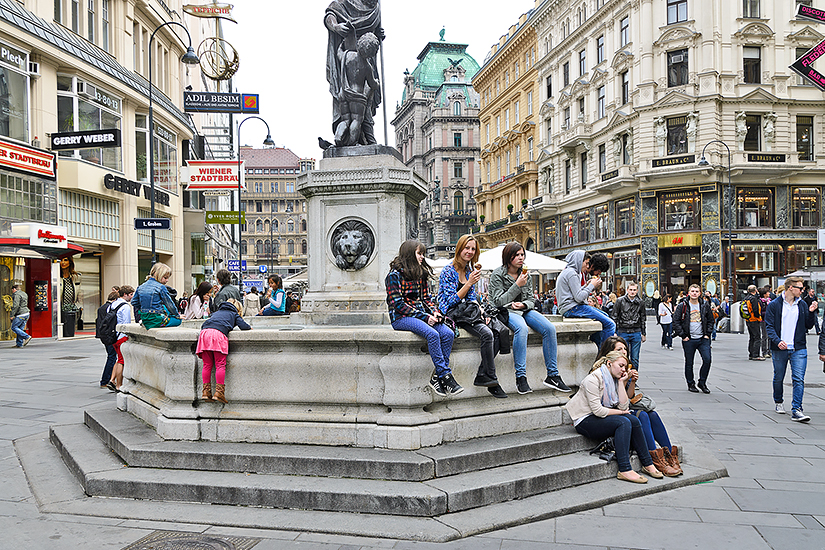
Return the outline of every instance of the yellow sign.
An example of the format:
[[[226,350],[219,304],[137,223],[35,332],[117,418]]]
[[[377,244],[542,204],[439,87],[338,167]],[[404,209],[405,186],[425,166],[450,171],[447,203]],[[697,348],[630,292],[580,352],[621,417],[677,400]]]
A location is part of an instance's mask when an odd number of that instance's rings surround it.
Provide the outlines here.
[[[659,248],[686,247],[697,247],[701,246],[701,234],[670,234],[668,235],[660,235],[658,238],[658,244]]]
[[[231,16],[231,10],[235,7],[231,4],[220,4],[216,2],[206,5],[184,5],[183,10],[187,13],[193,16],[203,18],[223,18],[231,21],[237,23]]]

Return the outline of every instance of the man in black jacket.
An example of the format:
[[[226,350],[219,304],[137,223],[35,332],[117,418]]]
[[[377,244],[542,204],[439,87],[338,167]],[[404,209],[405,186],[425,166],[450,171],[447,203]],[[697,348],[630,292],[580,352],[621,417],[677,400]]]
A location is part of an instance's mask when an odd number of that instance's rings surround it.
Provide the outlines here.
[[[673,325],[674,335],[681,338],[685,359],[685,376],[689,391],[696,393],[700,390],[706,394],[711,393],[706,384],[711,365],[711,349],[710,340],[714,324],[714,320],[710,305],[706,300],[700,300],[701,289],[698,285],[694,284],[689,287],[688,299],[682,301],[677,307],[673,317]],[[702,359],[702,365],[699,372],[698,389],[694,379],[694,372],[693,368],[695,353],[698,350]]]
[[[634,368],[638,370],[641,344],[646,341],[646,313],[643,300],[638,295],[638,285],[634,282],[629,282],[626,287],[626,294],[618,298],[611,315],[616,323],[616,334],[625,339],[629,347],[630,360]]]
[[[749,360],[765,361],[765,358],[761,356],[761,349],[762,345],[761,334],[761,326],[763,319],[762,302],[757,292],[757,287],[754,285],[750,285],[747,290],[749,295],[745,298],[750,316],[746,321],[746,324],[749,336],[748,350],[749,354]]]

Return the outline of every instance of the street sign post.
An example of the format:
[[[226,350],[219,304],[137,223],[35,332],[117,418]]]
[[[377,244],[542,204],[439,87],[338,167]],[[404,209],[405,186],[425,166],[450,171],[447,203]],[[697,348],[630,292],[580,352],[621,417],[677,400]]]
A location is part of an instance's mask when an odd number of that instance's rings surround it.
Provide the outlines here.
[[[263,274],[267,273],[267,266],[265,265],[259,265],[258,268],[259,273]]]
[[[227,270],[233,272],[239,272],[241,269],[245,271],[247,268],[247,263],[244,259],[240,264],[240,269],[239,266],[239,260],[227,260]]]
[[[206,211],[205,216],[205,223],[210,224],[238,224],[238,211]],[[241,223],[245,223],[245,212],[241,211]]]
[[[167,218],[134,218],[134,226],[136,230],[167,230],[171,229],[171,220]]]

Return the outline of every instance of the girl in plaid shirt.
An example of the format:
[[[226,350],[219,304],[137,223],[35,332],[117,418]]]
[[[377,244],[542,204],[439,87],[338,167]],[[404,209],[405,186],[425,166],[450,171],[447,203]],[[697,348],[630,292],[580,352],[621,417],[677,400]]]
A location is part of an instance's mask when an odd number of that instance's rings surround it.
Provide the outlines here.
[[[429,385],[436,395],[443,396],[460,393],[464,390],[455,380],[449,367],[449,360],[455,333],[443,324],[443,315],[437,308],[429,296],[428,281],[433,273],[424,256],[425,249],[423,244],[414,240],[407,240],[401,246],[398,254],[390,264],[390,271],[385,280],[389,313],[393,329],[410,331],[427,339],[429,352],[435,367]]]

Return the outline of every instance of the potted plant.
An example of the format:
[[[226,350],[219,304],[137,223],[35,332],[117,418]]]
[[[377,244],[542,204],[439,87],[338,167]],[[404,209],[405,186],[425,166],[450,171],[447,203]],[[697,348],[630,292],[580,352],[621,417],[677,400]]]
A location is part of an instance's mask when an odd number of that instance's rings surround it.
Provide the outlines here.
[[[514,205],[512,204],[508,204],[507,207],[508,213],[512,213],[514,209]]]
[[[474,226],[476,221],[475,219],[471,218],[469,221],[469,225],[472,226]]]
[[[483,214],[479,216],[480,222],[483,223],[484,223],[485,219],[485,214],[484,216]]]
[[[521,202],[522,206],[522,208],[526,208],[528,204],[528,199],[524,198],[523,198]]]

